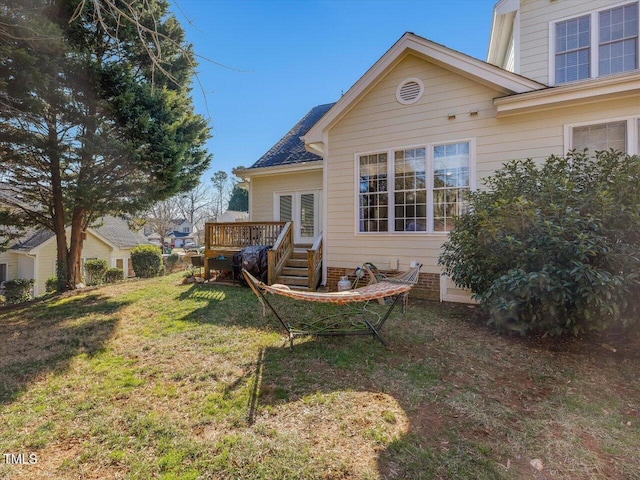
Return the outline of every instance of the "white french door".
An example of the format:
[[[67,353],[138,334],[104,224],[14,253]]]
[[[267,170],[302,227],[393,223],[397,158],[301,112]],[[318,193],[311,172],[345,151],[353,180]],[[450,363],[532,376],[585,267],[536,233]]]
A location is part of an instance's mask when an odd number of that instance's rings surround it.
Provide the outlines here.
[[[297,244],[311,244],[320,231],[321,214],[320,209],[320,191],[301,191],[297,192],[290,192],[278,193],[275,195],[274,216],[275,220],[280,221],[292,221],[294,229],[294,242]]]

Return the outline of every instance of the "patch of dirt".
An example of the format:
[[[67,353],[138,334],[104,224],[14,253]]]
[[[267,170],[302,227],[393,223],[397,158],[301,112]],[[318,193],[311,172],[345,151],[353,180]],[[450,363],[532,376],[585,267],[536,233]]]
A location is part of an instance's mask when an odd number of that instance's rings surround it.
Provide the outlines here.
[[[82,452],[81,442],[76,439],[67,439],[69,440],[52,443],[45,448],[34,453],[35,462],[30,464],[20,465],[14,465],[10,475],[11,480],[54,479],[65,478],[65,470],[64,466],[66,462],[73,462],[79,457]],[[128,469],[115,465],[97,465],[93,464],[91,469],[85,468],[82,472],[81,478],[88,480],[99,480],[108,478],[116,480],[127,477]]]

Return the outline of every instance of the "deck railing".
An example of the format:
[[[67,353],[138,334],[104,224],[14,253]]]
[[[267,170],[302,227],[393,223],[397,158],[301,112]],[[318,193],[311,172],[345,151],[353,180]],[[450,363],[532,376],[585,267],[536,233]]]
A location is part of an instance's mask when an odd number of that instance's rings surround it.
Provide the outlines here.
[[[239,250],[245,247],[250,246],[261,245],[270,246],[274,245],[285,225],[285,222],[237,222],[219,223],[207,223],[205,229],[205,247],[206,251],[224,250]]]
[[[293,228],[291,222],[287,222],[284,226],[273,246],[268,252],[268,283],[271,285],[275,283],[286,262],[290,257],[293,252],[294,247]]]
[[[323,245],[322,240],[323,236],[321,232],[314,242],[311,248],[307,250],[308,274],[308,287],[310,291],[315,291],[321,279],[322,253]]]
[[[248,246],[262,245],[272,247],[267,251],[268,267],[268,284],[275,283],[285,264],[294,252],[294,231],[292,222],[234,222],[222,223],[212,222],[205,225],[205,250],[204,254],[207,259],[216,259],[221,256],[227,258],[235,252],[239,251]],[[321,279],[322,253],[322,233],[315,240],[311,248],[307,249],[308,277],[308,285],[310,290],[315,291]],[[208,278],[208,268],[207,267],[205,277]]]

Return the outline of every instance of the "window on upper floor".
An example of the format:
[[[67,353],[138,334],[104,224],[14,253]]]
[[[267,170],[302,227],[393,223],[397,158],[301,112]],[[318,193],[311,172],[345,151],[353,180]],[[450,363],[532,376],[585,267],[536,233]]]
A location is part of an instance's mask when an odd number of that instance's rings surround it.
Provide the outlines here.
[[[557,22],[552,25],[554,52],[552,56],[552,83],[558,84],[638,69],[639,61],[638,34],[639,14],[638,1],[616,7],[598,11],[582,16]]]
[[[591,155],[597,151],[613,149],[624,153],[635,154],[640,154],[640,118],[634,117],[635,118],[618,119],[601,123],[591,124],[572,125],[568,126],[568,149],[573,149],[582,150],[587,148]]]
[[[465,213],[468,205],[466,195],[471,187],[471,179],[470,170],[472,166],[471,141],[463,141],[454,143],[435,144],[403,149],[396,149],[358,156],[358,233],[416,232],[437,233],[451,230],[455,217]]]
[[[182,229],[182,233],[190,233],[190,227],[186,226],[188,227],[183,227]]]

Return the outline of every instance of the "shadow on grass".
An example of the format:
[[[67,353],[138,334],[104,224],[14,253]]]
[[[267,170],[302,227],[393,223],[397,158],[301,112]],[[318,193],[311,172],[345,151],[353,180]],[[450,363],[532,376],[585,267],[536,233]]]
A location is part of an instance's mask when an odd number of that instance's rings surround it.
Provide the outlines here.
[[[373,336],[304,337],[294,339],[294,349],[289,349],[288,334],[271,311],[262,319],[262,307],[251,291],[243,288],[211,285],[193,285],[181,293],[181,300],[202,300],[202,306],[190,311],[181,320],[281,334],[281,342],[264,338],[251,363],[243,365],[243,374],[226,386],[221,398],[232,399],[247,392],[246,421],[254,433],[272,427],[286,436],[277,440],[286,444],[288,438],[307,438],[315,436],[324,429],[329,437],[309,440],[309,444],[342,445],[329,455],[340,457],[347,463],[344,478],[359,477],[358,451],[367,444],[363,458],[376,459],[379,478],[457,478],[506,479],[515,477],[500,464],[500,457],[492,453],[496,440],[493,433],[488,437],[485,421],[460,414],[460,405],[469,400],[488,401],[475,391],[473,384],[451,385],[451,379],[457,381],[456,365],[451,359],[452,352],[467,376],[473,369],[464,348],[480,343],[475,331],[461,343],[450,344],[447,335],[454,324],[471,315],[468,307],[451,308],[434,303],[413,302],[406,321],[399,308],[392,314],[381,332],[390,347],[385,347]],[[275,296],[283,302],[275,308],[289,320],[317,317],[335,306],[310,302],[298,302]],[[318,424],[304,423],[314,411],[318,416]],[[308,459],[322,469],[325,461],[312,456]]]
[[[112,335],[117,323],[117,319],[114,314],[130,302],[115,301],[96,293],[96,294],[55,297],[44,303],[16,309],[0,313],[0,404],[11,402],[36,379],[47,373],[65,370],[74,357],[83,353],[91,355],[102,349],[104,344]]]
[[[250,371],[227,387],[229,391],[248,388],[251,392],[247,405],[247,423],[252,426],[266,421],[273,410],[291,409],[291,418],[305,418],[307,407],[315,402],[332,402],[335,396],[357,402],[338,411],[351,418],[335,418],[335,425],[327,428],[326,417],[336,413],[330,405],[323,413],[320,424],[309,427],[308,435],[317,427],[341,432],[339,442],[345,442],[345,449],[357,456],[358,442],[348,445],[350,435],[365,439],[375,452],[380,478],[510,478],[495,460],[484,452],[481,440],[476,443],[471,435],[459,435],[461,428],[476,428],[466,424],[466,419],[458,419],[438,397],[446,387],[442,379],[448,375],[441,364],[429,358],[434,335],[430,320],[421,318],[414,308],[413,319],[407,323],[399,310],[392,315],[382,333],[390,346],[385,348],[374,336],[303,337],[295,340],[293,349],[289,348],[286,333],[272,313],[263,321],[271,329],[277,329],[283,336],[282,347],[270,346],[259,350]],[[305,312],[294,309],[288,313],[293,316],[317,313],[320,304],[307,304]],[[404,421],[407,427],[398,435],[384,437],[401,426]],[[384,411],[389,405],[395,406],[396,413]],[[352,425],[359,422],[363,425],[360,431]],[[262,308],[254,298],[255,309]],[[291,428],[302,428],[295,424]]]
[[[238,285],[234,286],[211,283],[207,284],[192,284],[176,297],[179,301],[185,301],[202,302],[201,306],[191,310],[178,320],[182,321],[246,328],[263,330],[267,332],[272,332],[278,330],[278,324],[269,317],[262,318],[262,308],[249,288]]]

